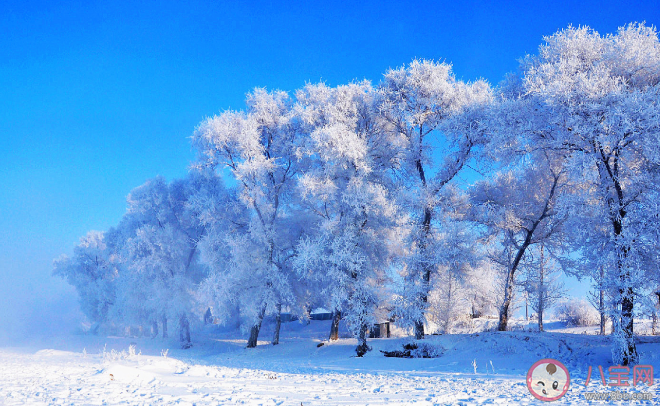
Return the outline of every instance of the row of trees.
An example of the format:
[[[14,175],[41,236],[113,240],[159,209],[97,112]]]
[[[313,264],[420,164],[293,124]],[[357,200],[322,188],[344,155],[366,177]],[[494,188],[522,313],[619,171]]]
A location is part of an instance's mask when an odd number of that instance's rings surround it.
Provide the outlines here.
[[[660,162],[660,45],[655,28],[633,23],[605,37],[586,27],[566,29],[546,38],[537,55],[524,57],[518,73],[509,75],[496,89],[483,81],[468,83],[456,79],[449,64],[416,60],[404,67],[388,71],[377,86],[365,81],[334,87],[312,83],[293,93],[257,89],[248,95],[245,111],[228,111],[201,122],[191,140],[199,155],[187,178],[169,183],[158,177],[130,192],[127,212],[118,226],[103,233],[90,232],[75,249],[74,256],[57,259],[54,270],[77,288],[85,314],[99,325],[106,323],[151,325],[167,334],[167,320],[177,320],[183,345],[190,345],[190,318],[212,305],[218,318],[238,317],[249,330],[248,348],[256,346],[263,318],[270,314],[277,316],[274,344],[278,343],[282,308],[301,313],[320,305],[335,311],[334,330],[341,317],[358,339],[357,355],[367,352],[367,329],[379,318],[394,318],[421,340],[427,323],[439,307],[451,308],[457,299],[470,304],[471,314],[487,313],[496,302],[500,329],[506,331],[516,292],[521,285],[533,295],[541,329],[543,311],[555,298],[557,279],[549,276],[553,266],[581,278],[591,278],[608,299],[603,307],[615,323],[614,361],[625,365],[638,360],[633,338],[635,298],[658,287],[658,166]]]

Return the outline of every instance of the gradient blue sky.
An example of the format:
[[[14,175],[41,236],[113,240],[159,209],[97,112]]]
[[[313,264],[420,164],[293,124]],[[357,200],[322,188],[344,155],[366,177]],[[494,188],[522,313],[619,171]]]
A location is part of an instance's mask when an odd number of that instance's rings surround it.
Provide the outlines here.
[[[588,25],[602,33],[613,32],[620,26],[636,20],[656,25],[660,22],[660,6],[657,1],[446,1],[426,2],[348,1],[245,2],[213,1],[68,2],[0,1],[0,324],[44,317],[40,309],[56,309],[60,315],[71,313],[73,292],[64,283],[50,276],[52,259],[62,253],[70,254],[79,237],[92,229],[103,230],[117,223],[124,211],[127,192],[156,174],[171,178],[183,176],[193,156],[188,138],[199,121],[227,108],[242,109],[245,92],[257,86],[290,90],[321,80],[334,85],[365,78],[376,82],[388,68],[400,66],[417,57],[451,62],[458,77],[467,81],[482,77],[494,84],[517,67],[517,58],[535,52],[543,37],[569,25]],[[14,323],[13,330],[25,327]]]

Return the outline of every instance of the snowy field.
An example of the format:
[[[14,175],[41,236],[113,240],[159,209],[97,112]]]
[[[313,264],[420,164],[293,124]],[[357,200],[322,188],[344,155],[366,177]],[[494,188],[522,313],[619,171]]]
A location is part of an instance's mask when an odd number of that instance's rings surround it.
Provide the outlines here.
[[[13,405],[89,404],[176,405],[236,404],[263,405],[363,405],[416,404],[420,405],[521,404],[541,404],[531,396],[525,384],[525,374],[532,364],[541,358],[554,358],[563,362],[570,370],[572,383],[568,393],[558,404],[586,404],[584,393],[611,390],[601,386],[598,375],[598,364],[605,369],[611,365],[609,338],[584,334],[585,328],[565,329],[558,323],[547,323],[552,332],[538,334],[518,325],[519,331],[501,333],[489,332],[432,336],[427,340],[442,354],[436,359],[385,358],[379,350],[399,349],[408,338],[370,339],[373,350],[362,358],[353,357],[356,340],[345,337],[334,343],[316,346],[327,336],[329,321],[314,321],[309,325],[294,322],[283,324],[281,345],[272,346],[265,340],[255,349],[247,350],[237,331],[222,331],[210,326],[189,350],[178,350],[175,340],[74,335],[0,348],[0,404]],[[660,370],[660,337],[639,337],[640,362]],[[658,392],[656,382],[653,387],[641,386],[626,388],[627,392]],[[588,388],[584,386],[589,365],[596,371]],[[265,325],[262,337],[269,337],[270,325]],[[656,399],[644,404],[658,404]]]

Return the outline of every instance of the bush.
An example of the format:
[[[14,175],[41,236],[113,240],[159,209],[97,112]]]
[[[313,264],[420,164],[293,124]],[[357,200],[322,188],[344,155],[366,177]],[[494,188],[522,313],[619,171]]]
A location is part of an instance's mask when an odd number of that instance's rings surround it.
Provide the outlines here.
[[[599,324],[600,320],[599,313],[585,300],[573,299],[575,300],[565,301],[556,306],[555,314],[559,319],[567,322],[569,326],[581,327],[582,326],[590,326]]]
[[[432,344],[421,342],[422,343],[414,342],[403,345],[403,351],[386,351],[380,350],[386,357],[411,358],[435,358],[440,357],[443,353],[443,349],[432,345]]]

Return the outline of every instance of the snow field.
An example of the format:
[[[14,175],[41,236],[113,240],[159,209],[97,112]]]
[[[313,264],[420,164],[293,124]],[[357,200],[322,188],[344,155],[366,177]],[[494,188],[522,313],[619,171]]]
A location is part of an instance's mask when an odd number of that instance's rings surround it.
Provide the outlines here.
[[[525,384],[525,374],[533,363],[542,358],[555,358],[564,363],[570,371],[572,382],[568,394],[556,404],[586,404],[583,393],[619,390],[600,386],[597,365],[611,366],[610,338],[583,334],[512,332],[501,333],[493,332],[430,336],[425,341],[443,354],[435,359],[404,359],[384,357],[380,351],[398,349],[410,338],[373,339],[368,342],[372,349],[363,359],[354,357],[355,339],[345,338],[316,347],[326,335],[329,321],[319,321],[306,325],[295,322],[284,324],[281,344],[275,347],[262,340],[256,349],[245,349],[245,342],[236,331],[207,329],[190,350],[178,350],[175,341],[144,338],[103,337],[76,335],[49,340],[52,349],[36,350],[49,343],[27,343],[25,347],[0,348],[0,404],[7,405],[331,405],[465,405],[488,404],[525,405],[540,404],[529,393]],[[660,370],[660,339],[656,337],[640,337],[637,342],[643,362]],[[629,392],[658,392],[658,384],[625,388]],[[583,387],[589,365],[596,371],[588,388]],[[656,400],[637,404],[657,404]],[[264,333],[272,326],[266,325]]]
[[[462,377],[452,374],[432,376],[422,373],[407,372],[403,374],[385,373],[318,373],[304,374],[276,373],[271,371],[192,365],[173,359],[154,356],[141,356],[139,360],[133,358],[103,363],[102,356],[95,355],[84,358],[81,354],[48,350],[30,354],[19,354],[3,350],[0,354],[0,383],[3,389],[0,393],[0,401],[7,405],[19,405],[88,404],[92,405],[119,404],[145,405],[158,404],[180,404],[319,405],[365,404],[372,405],[403,404],[429,404],[482,403],[495,394],[499,400],[525,399],[527,393],[523,383],[516,380]],[[507,396],[502,390],[507,387]]]

